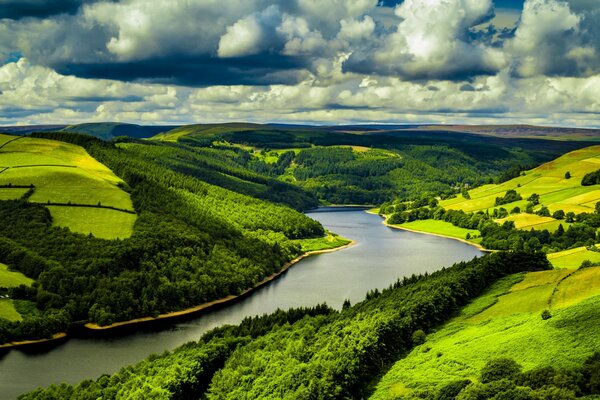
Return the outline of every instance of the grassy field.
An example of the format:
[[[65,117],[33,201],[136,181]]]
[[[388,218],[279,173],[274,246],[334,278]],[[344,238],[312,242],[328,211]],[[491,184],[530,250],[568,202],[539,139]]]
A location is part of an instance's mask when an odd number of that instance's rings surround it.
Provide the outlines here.
[[[467,212],[493,209],[496,197],[503,196],[507,190],[514,189],[525,199],[534,193],[540,194],[540,203],[549,208],[551,212],[561,209],[566,212],[572,211],[576,213],[587,212],[593,212],[595,203],[600,200],[600,188],[596,186],[580,186],[581,180],[585,174],[600,169],[600,146],[593,146],[571,152],[531,170],[527,171],[521,176],[500,184],[485,185],[469,191],[471,199],[467,200],[461,196],[441,202],[442,207],[450,209],[461,209]],[[509,210],[516,206],[523,207],[526,202],[520,201],[501,206]],[[570,179],[565,178],[566,171],[572,175]]]
[[[29,286],[34,281],[19,272],[9,271],[7,265],[0,263],[0,287],[4,288],[15,287],[23,284]]]
[[[74,207],[56,206],[48,206],[53,218],[53,222],[56,226],[67,227],[75,232],[86,234],[92,233],[95,237],[105,239],[127,238],[131,236],[133,232],[133,228],[137,215],[114,210],[102,208]]]
[[[480,235],[479,231],[477,230],[468,229],[457,227],[448,222],[430,219],[428,220],[420,220],[404,223],[397,226],[417,231],[442,235],[465,240],[468,233],[472,237]],[[477,239],[471,240],[476,243]]]
[[[343,246],[351,243],[351,240],[342,237],[335,234],[336,233],[327,232],[327,235],[322,238],[300,239],[295,241],[300,244],[304,252],[314,251],[325,250],[331,249]]]
[[[0,318],[6,319],[10,321],[20,321],[23,319],[22,317],[15,308],[12,302],[12,300],[8,299],[0,299]]]
[[[563,220],[557,220],[553,218],[540,216],[534,214],[520,213],[504,218],[495,221],[501,224],[506,221],[513,221],[516,228],[528,230],[532,229],[537,230],[542,230],[546,229],[550,232],[555,232],[562,223],[564,229],[566,229],[572,224],[567,223]]]
[[[13,200],[21,198],[27,191],[29,189],[19,188],[0,188],[0,200]]]
[[[208,135],[217,134],[225,132],[240,132],[259,129],[265,129],[264,126],[250,123],[229,123],[227,124],[217,124],[195,125],[188,125],[173,129],[156,135],[152,139],[164,141],[176,142],[181,138],[188,135],[201,135],[203,134]]]
[[[556,270],[528,273],[521,282],[519,275],[503,278],[488,291],[463,309],[460,315],[435,332],[429,334],[425,343],[417,347],[404,358],[395,363],[378,384],[371,399],[414,398],[422,391],[430,390],[458,379],[477,380],[481,367],[491,358],[506,357],[513,358],[527,370],[535,367],[552,365],[557,368],[572,368],[577,366],[594,352],[600,350],[600,324],[590,322],[600,320],[600,267],[581,270]],[[541,311],[549,308],[553,318],[544,321],[541,317]]]
[[[129,210],[133,210],[130,195],[117,185],[125,183],[105,166],[90,156],[82,147],[62,142],[36,138],[24,137],[7,144],[0,149],[0,166],[7,168],[0,175],[0,185],[35,185],[35,191],[28,201],[46,204],[50,202],[110,206]],[[85,209],[77,207],[51,207],[51,213],[56,225],[68,227],[75,232],[86,233],[92,232],[95,236],[109,238],[130,236],[135,219],[135,215],[106,210]],[[0,196],[16,198],[16,192],[6,194],[8,190],[14,191],[18,189],[0,189]],[[0,135],[0,143],[6,143],[12,136]]]
[[[600,262],[600,252],[596,252],[588,250],[584,246],[547,255],[549,260],[555,268],[578,268],[583,261]]]

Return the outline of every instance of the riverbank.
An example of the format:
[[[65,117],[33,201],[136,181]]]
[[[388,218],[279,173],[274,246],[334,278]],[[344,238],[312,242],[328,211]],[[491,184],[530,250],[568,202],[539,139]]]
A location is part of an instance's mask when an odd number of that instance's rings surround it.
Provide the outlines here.
[[[454,240],[468,244],[474,247],[483,252],[490,253],[495,252],[495,250],[486,249],[486,248],[479,244],[468,240],[447,235],[425,231],[408,228],[400,225],[390,224],[387,221],[388,218],[371,210],[366,211],[372,214],[377,214],[383,218],[382,224],[391,228],[408,231],[411,232],[424,234],[441,237]]]
[[[21,348],[28,348],[36,346],[56,343],[67,339],[68,336],[66,332],[61,332],[54,334],[51,338],[47,338],[35,340],[30,340],[10,342],[4,344],[0,344],[0,350],[8,349]]]
[[[191,308],[186,309],[163,314],[156,317],[145,317],[124,321],[117,322],[106,326],[102,326],[92,323],[85,324],[84,328],[93,332],[102,332],[118,330],[127,327],[137,326],[161,321],[170,320],[185,316],[190,316],[207,312],[224,305],[241,299],[245,297],[276,279],[286,272],[291,267],[303,259],[313,255],[327,253],[344,249],[349,247],[357,243],[353,240],[346,244],[338,247],[328,249],[309,251],[288,262],[277,272],[267,277],[251,288],[245,290],[238,295],[232,295],[196,306]]]

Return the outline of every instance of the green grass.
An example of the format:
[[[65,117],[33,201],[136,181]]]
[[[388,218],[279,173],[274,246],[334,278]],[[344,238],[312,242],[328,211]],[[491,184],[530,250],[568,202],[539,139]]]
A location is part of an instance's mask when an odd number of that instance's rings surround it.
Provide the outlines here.
[[[9,271],[7,265],[0,263],[0,287],[7,288],[12,287],[16,287],[21,285],[25,285],[29,286],[34,281],[21,273],[13,271]]]
[[[3,200],[15,200],[20,198],[26,193],[28,189],[20,188],[0,188],[0,201]]]
[[[12,302],[12,300],[8,299],[0,299],[0,318],[2,318],[11,321],[21,321],[22,317],[15,308]]]
[[[398,226],[417,231],[442,235],[462,239],[466,239],[466,235],[468,234],[472,237],[481,235],[478,230],[468,229],[457,227],[448,222],[430,219],[426,220],[421,220],[404,223]]]
[[[109,209],[81,207],[48,206],[52,216],[54,225],[63,227],[67,227],[74,232],[85,234],[93,233],[91,234],[98,238],[107,239],[126,238],[131,236],[133,232],[133,227],[136,220],[136,215]]]
[[[327,232],[327,235],[321,238],[299,239],[294,241],[298,243],[302,246],[302,251],[306,252],[313,251],[326,250],[340,247],[349,244],[351,240],[342,237],[335,234],[331,232]]]
[[[110,206],[133,211],[130,195],[117,185],[125,183],[108,168],[90,156],[82,147],[67,143],[51,140],[25,137],[9,143],[0,150],[0,165],[9,168],[0,173],[0,185],[35,185],[35,191],[28,201],[45,204],[50,202]],[[125,238],[131,235],[136,216],[111,210],[70,207],[49,207],[55,225],[65,227],[80,233],[91,233],[98,237],[110,239],[118,237]],[[15,189],[0,189],[0,199],[15,198],[17,193]],[[15,191],[7,194],[8,190]],[[24,190],[19,192],[22,196]]]
[[[554,232],[558,229],[559,225],[563,225],[563,229],[567,229],[571,224],[567,223],[563,220],[557,220],[551,217],[545,217],[534,214],[521,213],[519,214],[511,215],[505,218],[503,218],[495,221],[501,224],[506,221],[514,221],[516,229],[521,229],[528,230],[532,229],[537,230],[542,230],[546,229],[550,232]]]
[[[554,253],[548,255],[549,260],[555,268],[578,268],[582,262],[588,260],[592,262],[600,262],[600,252],[588,251],[585,246]]]
[[[534,193],[539,194],[541,203],[549,208],[551,212],[561,209],[566,212],[572,211],[576,213],[587,212],[593,212],[595,203],[600,200],[600,189],[596,186],[581,187],[580,182],[585,174],[600,169],[600,146],[593,146],[571,152],[531,170],[526,171],[524,175],[500,184],[485,185],[469,191],[471,199],[467,200],[460,196],[454,199],[445,200],[440,203],[444,208],[459,209],[469,212],[482,210],[493,209],[496,197],[503,196],[507,190],[514,189],[525,199]],[[515,206],[523,207],[525,201],[521,201],[501,206],[509,210]],[[564,175],[568,171],[571,175],[571,179],[565,179]]]
[[[463,309],[460,314],[437,331],[429,334],[425,344],[416,347],[404,358],[396,362],[376,386],[372,399],[409,398],[416,398],[419,392],[438,388],[454,380],[465,379],[477,380],[481,368],[491,358],[506,357],[513,358],[526,369],[550,365],[556,368],[575,368],[595,351],[600,351],[600,324],[590,322],[600,320],[600,267],[576,271],[558,270],[528,273],[521,282],[519,276],[507,277],[499,281],[488,291]],[[551,308],[552,318],[542,321],[541,310],[548,308],[548,300],[557,284],[559,289],[554,294]]]

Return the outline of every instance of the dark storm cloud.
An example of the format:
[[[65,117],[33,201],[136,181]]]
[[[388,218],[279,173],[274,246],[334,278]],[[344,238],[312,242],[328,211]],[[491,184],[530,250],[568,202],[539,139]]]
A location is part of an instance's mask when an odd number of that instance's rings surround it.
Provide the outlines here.
[[[57,66],[57,72],[67,75],[74,75],[85,78],[96,78],[191,86],[234,85],[294,84],[300,81],[305,63],[304,58],[294,57],[259,55],[252,56],[231,58],[201,57],[172,57],[131,62],[66,64]]]
[[[74,14],[78,11],[82,4],[93,2],[95,0],[0,0],[0,19],[4,18],[8,19],[17,20],[28,17],[43,18],[63,13]]]

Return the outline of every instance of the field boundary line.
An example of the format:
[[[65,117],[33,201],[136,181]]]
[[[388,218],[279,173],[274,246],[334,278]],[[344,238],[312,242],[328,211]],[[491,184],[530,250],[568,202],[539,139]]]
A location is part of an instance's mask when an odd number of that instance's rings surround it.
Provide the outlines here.
[[[74,207],[96,208],[103,209],[108,209],[136,215],[137,213],[132,210],[123,209],[111,206],[98,205],[90,204],[57,203],[53,202],[48,203],[40,202],[32,202],[30,203],[48,206]]]
[[[1,149],[7,145],[17,140],[25,138],[23,137],[25,136],[21,136],[17,137],[8,141],[1,145],[0,144],[0,149]]]

